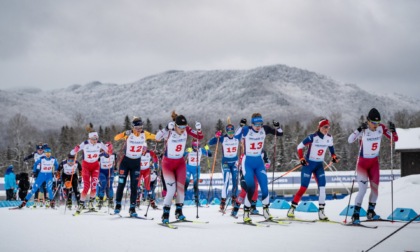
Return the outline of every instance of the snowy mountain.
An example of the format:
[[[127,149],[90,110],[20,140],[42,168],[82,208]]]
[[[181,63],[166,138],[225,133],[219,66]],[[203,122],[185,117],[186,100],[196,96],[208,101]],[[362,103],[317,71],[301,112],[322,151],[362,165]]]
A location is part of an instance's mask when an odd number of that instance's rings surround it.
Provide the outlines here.
[[[267,119],[275,119],[283,122],[293,120],[310,120],[314,116],[330,116],[334,114],[341,114],[344,123],[356,122],[361,115],[365,115],[371,107],[377,107],[382,113],[384,119],[402,109],[412,110],[420,108],[420,100],[396,94],[385,96],[370,93],[353,84],[344,84],[323,75],[308,71],[283,65],[275,65],[246,70],[182,71],[170,71],[147,77],[133,83],[116,85],[94,82],[84,85],[73,85],[66,88],[49,91],[43,91],[39,89],[0,90],[0,121],[5,123],[18,112],[29,118],[31,123],[42,128],[56,128],[74,123],[73,117],[78,113],[84,116],[87,122],[91,122],[95,125],[104,125],[115,124],[122,125],[125,115],[149,118],[155,126],[159,123],[169,122],[171,111],[175,109],[178,113],[185,115],[190,122],[197,120],[210,123],[212,128],[218,118],[225,120],[230,115],[233,122],[239,121],[241,117],[250,117],[252,113],[259,112]]]

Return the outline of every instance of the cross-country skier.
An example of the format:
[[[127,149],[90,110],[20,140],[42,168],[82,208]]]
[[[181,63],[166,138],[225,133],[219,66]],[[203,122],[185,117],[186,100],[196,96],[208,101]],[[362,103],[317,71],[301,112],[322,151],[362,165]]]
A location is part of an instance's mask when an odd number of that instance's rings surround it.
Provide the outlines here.
[[[246,184],[247,197],[245,198],[244,214],[243,218],[244,222],[251,222],[250,214],[250,210],[252,198],[255,189],[254,176],[256,176],[260,186],[262,195],[263,210],[263,214],[266,219],[273,219],[269,212],[269,204],[268,181],[265,166],[261,155],[265,140],[266,134],[270,134],[282,136],[283,132],[278,121],[273,123],[275,129],[267,125],[263,125],[263,119],[260,113],[254,113],[251,118],[251,126],[243,126],[241,129],[239,134],[243,142],[244,150],[244,156],[242,159],[242,169]]]
[[[85,202],[87,195],[90,189],[90,198],[88,207],[90,211],[95,211],[93,204],[95,198],[100,168],[98,161],[100,157],[100,153],[101,149],[105,151],[105,156],[109,156],[107,153],[108,149],[105,144],[98,139],[99,137],[97,132],[89,132],[88,135],[88,139],[75,147],[69,154],[75,155],[79,151],[83,150],[82,175],[84,186],[82,191],[78,208],[76,212],[78,215],[85,207]]]
[[[203,148],[199,147],[199,142],[193,139],[191,145],[192,147],[188,148],[184,155],[187,160],[186,168],[187,168],[186,174],[185,191],[185,195],[192,175],[193,181],[194,199],[196,204],[199,205],[199,190],[198,185],[200,178],[200,172],[201,168],[200,165],[202,156],[211,157],[212,155],[211,151],[209,150],[209,146],[207,145]]]
[[[116,168],[116,154],[109,152],[113,150],[113,146],[111,142],[107,142],[106,145],[108,147],[109,157],[105,157],[105,155],[101,155],[100,160],[99,158],[100,167],[99,182],[97,186],[97,194],[99,199],[98,204],[98,208],[101,209],[103,205],[105,194],[108,201],[108,207],[114,209],[114,198],[113,200],[114,194],[113,186],[114,178],[114,172]]]
[[[151,177],[150,177],[152,170],[153,169],[157,169],[158,165],[158,159],[154,151],[149,150],[145,144],[143,147],[140,165],[140,174],[138,182],[138,187],[140,187],[142,179],[144,184],[144,189],[145,191],[149,191],[151,190],[150,185]],[[140,192],[137,197],[137,200],[139,206],[140,204]],[[149,197],[148,200],[150,200]]]
[[[240,174],[241,186],[241,190],[237,198],[233,203],[233,208],[231,214],[231,216],[236,216],[238,212],[240,207],[243,203],[245,198],[247,194],[246,189],[246,183],[242,173],[242,169],[241,168]],[[258,198],[258,181],[256,176],[254,176],[255,190],[252,197],[250,213],[251,215],[255,215],[259,214],[259,212],[256,208],[256,206]],[[263,148],[261,156],[264,162],[264,164],[267,171],[270,167],[270,161],[268,157],[267,152]]]
[[[18,208],[21,208],[25,206],[27,202],[38,189],[41,184],[45,182],[47,187],[48,195],[49,199],[46,205],[55,208],[55,203],[53,199],[53,190],[52,192],[53,176],[54,172],[58,169],[58,164],[57,159],[51,156],[51,149],[47,146],[43,146],[45,156],[41,157],[38,161],[35,162],[33,168],[36,169],[36,179],[32,189],[29,194],[25,198],[25,199]]]
[[[177,191],[176,200],[176,206],[175,215],[177,219],[184,221],[185,217],[182,212],[185,194],[184,193],[184,189],[186,177],[186,164],[183,156],[185,149],[188,135],[199,140],[203,139],[204,136],[201,130],[201,123],[196,122],[195,126],[196,130],[187,125],[187,119],[182,115],[177,115],[174,111],[172,114],[173,121],[168,123],[167,127],[156,134],[156,140],[159,141],[165,139],[166,143],[164,156],[162,162],[162,171],[166,183],[167,193],[164,200],[164,205],[162,219],[162,223],[169,223],[169,216],[172,200]]]
[[[130,198],[130,205],[129,212],[130,216],[134,217],[138,216],[135,210],[136,204],[138,182],[140,171],[140,165],[143,147],[146,145],[146,140],[155,140],[155,135],[143,129],[143,123],[140,117],[135,117],[132,121],[132,129],[121,133],[114,137],[115,141],[122,140],[126,141],[123,146],[123,156],[121,159],[119,167],[119,174],[118,185],[116,195],[116,203],[114,213],[118,214],[121,210],[121,203],[125,186],[127,181],[127,177],[130,176],[130,189],[131,193]]]
[[[72,208],[72,200],[73,192],[76,198],[77,204],[78,206],[80,202],[80,193],[78,187],[78,183],[80,175],[82,172],[82,167],[80,163],[76,160],[74,155],[68,153],[68,157],[60,163],[58,168],[58,172],[61,176],[61,180],[64,185],[63,189],[67,198],[66,206],[70,209]]]
[[[228,124],[225,128],[227,133],[222,136],[221,131],[216,132],[215,137],[209,140],[208,144],[213,145],[217,144],[217,140],[222,146],[222,152],[221,169],[223,173],[223,180],[224,182],[221,197],[220,210],[224,211],[225,206],[229,188],[230,177],[231,177],[232,183],[231,195],[232,203],[236,201],[238,186],[238,159],[239,141],[237,137],[235,137],[235,130],[232,124],[228,123]]]
[[[39,160],[42,156],[46,156],[44,154],[44,145],[45,147],[48,145],[41,143],[43,142],[39,142],[36,146],[36,151],[31,153],[31,154],[24,158],[23,161],[26,163],[24,164],[28,164],[28,160],[32,159],[33,158],[34,159],[34,163]],[[40,199],[39,194],[44,195],[46,191],[46,186],[44,182],[43,184],[39,186],[39,188],[35,193],[34,199],[34,203],[33,207],[36,207],[38,204],[42,206],[42,199]],[[36,178],[36,170],[38,169],[33,169],[31,177],[32,176],[35,180]]]
[[[359,187],[359,191],[355,199],[355,205],[352,217],[352,221],[357,224],[360,223],[360,211],[364,196],[367,190],[368,185],[367,182],[369,181],[371,190],[369,198],[369,202],[367,214],[367,219],[372,220],[380,219],[380,216],[376,214],[374,210],[375,208],[378,196],[378,190],[380,174],[379,159],[379,154],[382,136],[385,135],[388,139],[392,139],[393,142],[398,142],[398,137],[394,123],[389,122],[389,130],[385,125],[381,123],[381,116],[379,112],[376,108],[372,108],[369,112],[367,118],[367,122],[363,122],[348,138],[348,142],[352,143],[358,140],[360,145],[360,153],[358,153],[358,159],[356,171],[357,171],[357,180]]]
[[[329,134],[330,124],[327,119],[321,119],[318,124],[318,128],[316,132],[307,136],[297,147],[298,156],[299,156],[302,167],[301,174],[301,184],[300,188],[293,198],[291,206],[288,211],[287,216],[291,218],[295,218],[294,212],[301,198],[306,191],[313,173],[318,184],[319,196],[319,209],[318,214],[320,220],[329,220],[324,211],[326,195],[325,190],[326,181],[323,163],[327,147],[330,152],[333,163],[339,162],[336,155],[333,144],[333,137]],[[304,158],[304,148],[307,146],[308,150]]]

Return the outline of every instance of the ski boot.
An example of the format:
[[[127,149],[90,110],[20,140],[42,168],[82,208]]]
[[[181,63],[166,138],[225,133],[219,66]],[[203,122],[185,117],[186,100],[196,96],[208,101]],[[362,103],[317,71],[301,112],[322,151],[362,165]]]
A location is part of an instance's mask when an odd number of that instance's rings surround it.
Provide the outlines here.
[[[227,198],[223,198],[221,199],[220,208],[220,212],[224,212],[225,211],[226,199]]]
[[[27,202],[25,199],[24,202],[23,200],[19,206],[18,205],[19,209],[20,209],[24,207],[25,207],[25,206]]]
[[[235,207],[235,205],[237,197],[234,196],[233,195],[231,199],[232,203],[231,201],[232,207]]]
[[[84,202],[85,201],[79,201],[78,210],[77,208],[76,214],[80,214],[81,212],[81,211],[85,209]]]
[[[96,211],[96,210],[94,206],[94,202],[95,198],[91,197],[93,198],[90,198],[88,205],[89,212],[90,211]]]
[[[240,203],[239,205],[235,200],[233,208],[231,212],[231,216],[233,217],[237,217],[238,212],[240,207]]]
[[[50,206],[50,200],[46,200],[45,205],[46,208],[49,208]]]
[[[246,207],[245,205],[244,210],[243,221],[246,223],[251,223],[252,221],[252,219],[250,217],[250,207]]]
[[[297,204],[293,202],[292,203],[287,213],[287,217],[291,218],[295,218],[295,216],[294,212],[297,206]]]
[[[164,224],[168,224],[169,222],[169,216],[170,210],[170,206],[164,206],[163,208],[162,223]]]
[[[34,199],[33,209],[34,208],[36,208],[38,204],[38,199]]]
[[[269,204],[265,205],[263,207],[263,215],[266,220],[272,220],[273,218],[273,217],[269,212]]]
[[[150,205],[153,209],[157,210],[155,209],[159,209],[158,208],[154,200],[152,198],[150,201]]]
[[[108,207],[110,208],[114,208],[114,203],[113,198],[109,198],[108,201]]]
[[[132,204],[129,209],[129,213],[130,217],[137,217],[138,215],[136,212],[135,208],[135,204]]]
[[[327,216],[326,216],[324,211],[325,205],[326,204],[319,204],[319,210],[318,212],[319,220],[326,221],[328,221],[329,220]]]
[[[252,201],[251,203],[250,214],[253,215],[258,215],[259,213],[259,212],[256,208],[256,203],[257,203],[256,201]]]
[[[355,205],[354,210],[352,217],[352,223],[355,224],[360,224],[360,211],[361,207],[360,206],[356,206]]]
[[[367,219],[370,220],[379,220],[380,218],[380,216],[376,214],[374,210],[376,205],[376,203],[369,203],[367,214]]]
[[[103,197],[99,197],[98,204],[99,205],[97,205],[99,210],[101,210],[102,207],[104,202],[103,199]]]
[[[55,200],[51,200],[50,203],[51,210],[52,209],[56,208],[55,207]]]
[[[70,211],[72,208],[72,201],[71,200],[67,200],[66,205],[66,206]]]
[[[114,214],[119,214],[121,210],[121,202],[116,202],[116,205],[114,210]]]
[[[187,218],[183,215],[182,210],[183,204],[181,203],[177,203],[176,206],[175,215],[176,219],[180,220],[181,221],[185,220]]]

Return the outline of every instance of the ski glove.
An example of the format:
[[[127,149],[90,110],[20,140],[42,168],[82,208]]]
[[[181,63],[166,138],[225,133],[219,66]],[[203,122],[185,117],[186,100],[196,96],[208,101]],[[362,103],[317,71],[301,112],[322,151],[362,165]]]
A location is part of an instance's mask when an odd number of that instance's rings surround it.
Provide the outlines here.
[[[200,122],[196,122],[195,126],[196,130],[200,131],[201,129],[201,123]]]
[[[365,122],[361,123],[361,125],[356,129],[360,132],[363,130],[367,129],[368,127],[367,123]]]
[[[334,153],[332,156],[332,162],[334,163],[338,163],[339,161],[336,155]]]
[[[242,118],[240,122],[240,126],[242,127],[246,125],[247,123],[247,119],[246,118]]]
[[[76,153],[79,152],[80,148],[80,147],[78,144],[74,149],[75,154]]]
[[[131,130],[127,130],[126,132],[125,130],[125,136],[129,136],[130,135],[132,131]]]
[[[393,122],[389,122],[389,128],[392,133],[396,132],[395,125]]]
[[[175,125],[175,123],[173,122],[169,122],[166,128],[169,130],[173,130]]]
[[[266,163],[265,166],[265,167],[267,171],[270,167],[270,163]]]
[[[216,138],[219,138],[221,136],[222,132],[221,131],[217,131],[215,135]]]
[[[273,121],[273,126],[277,128],[281,127],[280,126],[280,123],[277,121]]]
[[[308,163],[305,158],[301,158],[300,161],[301,165],[303,166],[307,166],[308,164]]]
[[[209,146],[207,145],[205,145],[204,148],[207,152],[209,150]]]

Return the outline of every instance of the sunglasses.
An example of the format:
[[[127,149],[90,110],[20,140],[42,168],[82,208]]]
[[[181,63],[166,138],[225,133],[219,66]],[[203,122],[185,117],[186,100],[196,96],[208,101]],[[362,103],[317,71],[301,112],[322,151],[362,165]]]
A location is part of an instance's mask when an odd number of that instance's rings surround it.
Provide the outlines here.
[[[177,127],[181,129],[184,129],[188,126],[184,125],[176,125]]]
[[[329,129],[330,127],[331,126],[326,126],[328,125],[321,127],[324,129]]]
[[[74,161],[74,159],[68,159],[67,162],[69,163],[73,163]]]
[[[261,127],[262,125],[262,123],[254,123],[253,125],[257,127]]]
[[[374,125],[378,125],[382,122],[379,121],[368,121]]]
[[[98,141],[98,138],[90,138],[90,140],[97,141]]]
[[[231,135],[229,134],[234,134],[234,131],[227,131],[227,134]]]
[[[133,128],[137,130],[139,130],[143,128],[143,126],[134,126]]]

